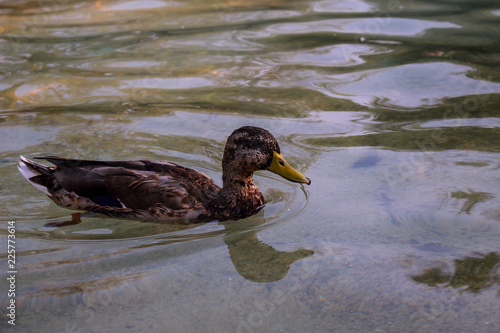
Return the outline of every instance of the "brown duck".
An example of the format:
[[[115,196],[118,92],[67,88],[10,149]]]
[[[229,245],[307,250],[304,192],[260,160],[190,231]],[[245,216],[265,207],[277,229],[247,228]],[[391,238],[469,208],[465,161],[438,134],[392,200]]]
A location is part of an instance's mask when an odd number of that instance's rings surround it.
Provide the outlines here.
[[[56,166],[49,167],[20,156],[19,170],[28,181],[48,195],[57,205],[72,209],[89,211],[115,217],[152,220],[164,220],[190,223],[245,218],[258,212],[264,205],[264,197],[252,179],[253,172],[259,170],[269,170],[280,175],[289,181],[310,184],[311,180],[291,167],[282,157],[278,143],[269,131],[257,127],[245,126],[234,131],[228,138],[222,159],[223,179],[223,188],[218,187],[205,173],[164,161],[99,161],[68,159],[52,156],[35,158],[47,160]]]

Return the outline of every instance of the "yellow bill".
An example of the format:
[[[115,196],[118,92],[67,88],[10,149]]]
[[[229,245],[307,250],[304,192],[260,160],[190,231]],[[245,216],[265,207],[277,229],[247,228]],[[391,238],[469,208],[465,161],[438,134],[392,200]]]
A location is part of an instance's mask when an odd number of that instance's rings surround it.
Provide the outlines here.
[[[311,184],[311,180],[305,176],[305,175],[291,167],[286,161],[281,154],[280,154],[275,151],[273,153],[273,158],[271,164],[268,168],[268,170],[277,174],[290,181],[300,183]]]

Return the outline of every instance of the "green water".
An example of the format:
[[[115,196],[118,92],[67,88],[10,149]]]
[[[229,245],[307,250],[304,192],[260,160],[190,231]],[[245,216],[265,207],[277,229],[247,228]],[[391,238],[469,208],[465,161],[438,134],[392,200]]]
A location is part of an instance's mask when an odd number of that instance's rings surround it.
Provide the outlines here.
[[[286,1],[282,0],[230,1],[89,1],[0,1],[0,172],[1,236],[0,330],[35,332],[496,332],[500,330],[500,6],[499,1]],[[205,172],[220,185],[222,151],[228,134],[242,125],[262,126],[276,135],[286,160],[313,180],[310,186],[290,183],[269,172],[258,172],[254,179],[266,197],[267,206],[256,215],[243,220],[187,226],[123,220],[84,215],[80,224],[56,228],[45,225],[70,220],[72,211],[58,207],[17,173],[18,156],[55,155],[74,158],[170,160]],[[8,325],[7,243],[8,221],[16,221],[16,327]]]

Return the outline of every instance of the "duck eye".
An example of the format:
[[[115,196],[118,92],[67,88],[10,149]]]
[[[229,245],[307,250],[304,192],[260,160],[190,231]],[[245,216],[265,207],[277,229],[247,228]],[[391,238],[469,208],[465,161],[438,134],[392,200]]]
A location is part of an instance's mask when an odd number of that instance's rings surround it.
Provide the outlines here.
[[[285,166],[285,164],[283,160],[279,160],[279,162],[278,162],[281,166]]]

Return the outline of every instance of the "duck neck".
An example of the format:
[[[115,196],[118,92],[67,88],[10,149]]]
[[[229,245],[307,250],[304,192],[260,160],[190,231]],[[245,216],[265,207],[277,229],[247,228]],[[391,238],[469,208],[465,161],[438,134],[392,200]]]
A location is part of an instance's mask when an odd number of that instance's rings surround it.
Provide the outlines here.
[[[235,172],[227,171],[223,173],[223,190],[232,191],[244,191],[255,186],[253,182],[253,174],[249,172],[238,172],[240,173]]]
[[[264,203],[264,198],[258,187],[254,184],[251,172],[242,173],[241,171],[237,173],[229,172],[226,169],[223,175],[223,186],[219,194],[218,202],[219,214],[229,216],[233,218],[242,218],[254,214],[256,210],[262,207]]]

